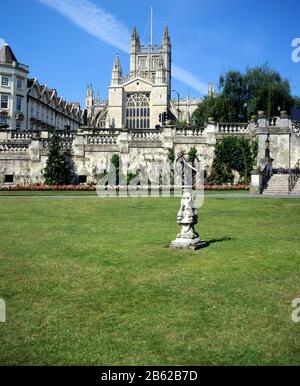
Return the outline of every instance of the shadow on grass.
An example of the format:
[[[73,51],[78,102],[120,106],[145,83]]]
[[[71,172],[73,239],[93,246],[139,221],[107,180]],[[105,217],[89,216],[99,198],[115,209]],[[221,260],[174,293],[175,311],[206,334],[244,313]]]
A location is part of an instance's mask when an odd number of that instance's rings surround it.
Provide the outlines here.
[[[233,240],[233,238],[229,237],[224,237],[219,239],[203,240],[206,244],[206,245],[201,248],[201,249],[209,247],[211,244],[218,243],[220,242]],[[166,245],[163,247],[168,248],[169,248],[169,245]]]
[[[230,237],[222,237],[224,238],[217,239],[205,240],[205,241],[207,245],[207,247],[212,244],[221,242],[225,241],[229,241],[233,239]]]

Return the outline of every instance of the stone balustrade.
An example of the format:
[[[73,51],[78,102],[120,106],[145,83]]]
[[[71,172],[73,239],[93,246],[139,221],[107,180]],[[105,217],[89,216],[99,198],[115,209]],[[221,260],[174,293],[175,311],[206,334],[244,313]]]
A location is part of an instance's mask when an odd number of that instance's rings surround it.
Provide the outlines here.
[[[23,143],[0,143],[0,153],[9,152],[23,152],[28,150],[29,146],[29,144]]]
[[[87,135],[87,143],[90,145],[116,145],[118,140],[119,132],[118,130],[101,130],[96,133]]]
[[[29,131],[12,131],[11,134],[11,139],[14,140],[31,140],[33,136],[33,133]]]
[[[204,128],[176,128],[176,132],[175,135],[177,136],[186,137],[184,136],[193,137],[198,137],[203,135]]]
[[[155,130],[134,130],[136,131],[131,131],[131,141],[160,141],[162,138],[161,131]]]
[[[74,140],[60,140],[60,144],[62,148],[66,150],[70,150],[72,149],[73,141]],[[48,149],[49,147],[49,140],[47,139],[43,139],[43,147],[44,149]]]
[[[69,140],[73,140],[75,135],[73,134],[75,133],[69,132],[58,132],[58,134],[59,138]],[[50,134],[50,138],[51,138],[53,134]]]
[[[246,123],[221,123],[217,124],[217,131],[220,133],[244,133],[248,132],[248,124]]]

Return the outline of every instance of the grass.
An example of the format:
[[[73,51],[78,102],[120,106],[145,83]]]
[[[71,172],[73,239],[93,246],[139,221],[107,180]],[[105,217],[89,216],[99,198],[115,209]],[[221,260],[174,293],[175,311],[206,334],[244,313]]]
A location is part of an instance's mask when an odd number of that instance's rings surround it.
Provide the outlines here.
[[[203,239],[209,242],[209,247],[196,252],[170,250],[167,246],[179,230],[176,221],[179,199],[101,199],[90,200],[83,198],[73,200],[37,198],[27,199],[9,197],[0,201],[1,212],[0,275],[0,297],[5,299],[7,308],[7,323],[0,323],[0,364],[87,365],[224,365],[228,364],[243,365],[285,365],[300,364],[300,325],[291,321],[291,301],[300,296],[300,252],[299,247],[300,201],[278,199],[256,200],[207,197],[204,206],[199,211],[200,221],[197,227]]]

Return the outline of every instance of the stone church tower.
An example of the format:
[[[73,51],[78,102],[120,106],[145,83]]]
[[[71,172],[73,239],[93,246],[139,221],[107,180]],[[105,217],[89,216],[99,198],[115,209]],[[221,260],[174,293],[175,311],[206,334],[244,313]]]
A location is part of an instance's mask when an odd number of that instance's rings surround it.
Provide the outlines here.
[[[153,45],[152,42],[147,45],[142,45],[136,27],[134,26],[131,34],[130,49],[130,71],[127,76],[123,76],[121,64],[118,54],[115,57],[112,70],[111,83],[108,90],[108,99],[107,103],[94,104],[91,108],[92,94],[90,90],[87,96],[87,106],[90,112],[91,117],[93,114],[92,123],[93,127],[104,127],[105,120],[105,128],[151,129],[160,124],[160,114],[170,111],[171,83],[171,41],[168,28],[169,27],[165,26],[160,45]]]

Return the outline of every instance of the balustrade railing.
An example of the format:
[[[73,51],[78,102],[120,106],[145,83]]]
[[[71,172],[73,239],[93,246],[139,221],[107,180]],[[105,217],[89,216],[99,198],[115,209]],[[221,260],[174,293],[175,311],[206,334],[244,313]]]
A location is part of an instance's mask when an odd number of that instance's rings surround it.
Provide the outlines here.
[[[157,130],[133,130],[135,131],[131,131],[131,140],[134,141],[157,141],[161,140],[161,131]]]
[[[29,144],[21,143],[0,143],[0,152],[23,152],[28,150],[29,146]]]
[[[248,124],[246,123],[219,123],[218,126],[218,132],[223,133],[243,133],[248,131]]]
[[[12,131],[11,134],[11,139],[14,140],[31,140],[33,136],[33,133],[29,131]]]
[[[72,133],[68,131],[66,132],[58,132],[58,135],[60,139],[71,140],[75,139],[74,138],[74,133]],[[50,137],[50,139],[53,135],[51,132]]]
[[[66,140],[62,139],[61,141],[60,139],[60,145],[63,149],[68,150],[70,150],[72,148],[73,142],[72,140]],[[43,139],[43,147],[44,149],[48,149],[49,147],[49,140],[47,139]]]
[[[96,132],[98,133],[90,134],[87,137],[87,143],[91,145],[116,145],[119,134],[119,130],[100,130]]]
[[[295,166],[292,170],[292,171],[289,176],[289,192],[291,193],[295,186],[300,176],[300,160],[298,160]]]
[[[176,128],[176,136],[189,136],[198,137],[203,135],[204,128]]]

